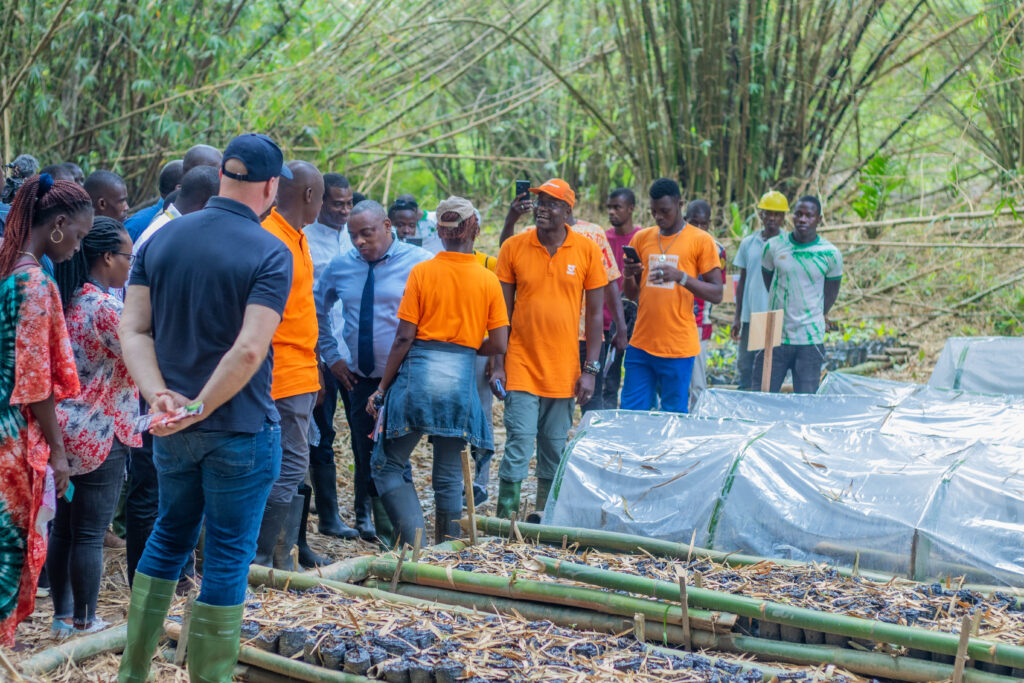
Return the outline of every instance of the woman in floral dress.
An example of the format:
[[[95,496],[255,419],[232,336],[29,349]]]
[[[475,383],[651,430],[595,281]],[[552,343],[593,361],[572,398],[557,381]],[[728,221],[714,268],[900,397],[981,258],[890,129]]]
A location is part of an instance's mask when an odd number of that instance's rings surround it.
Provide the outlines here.
[[[65,495],[70,479],[61,431],[55,412],[55,403],[79,393],[79,382],[56,283],[39,265],[43,255],[58,263],[72,257],[92,225],[93,211],[90,198],[83,188],[72,181],[55,181],[47,174],[30,177],[17,192],[9,213],[0,250],[0,446],[0,645],[14,646],[15,628],[33,611],[38,578],[46,555],[45,529],[39,518],[49,463],[52,468],[57,497]]]
[[[141,437],[134,432],[133,423],[138,414],[138,392],[123,361],[117,330],[124,304],[108,292],[126,283],[131,265],[132,241],[122,224],[110,217],[96,217],[91,230],[82,242],[82,249],[74,257],[54,267],[81,386],[81,395],[59,402],[57,409],[75,493],[71,501],[58,500],[48,549],[47,566],[54,608],[53,635],[59,639],[75,633],[100,630],[109,625],[95,614],[103,566],[103,538],[113,518],[124,479],[129,447],[142,447]]]

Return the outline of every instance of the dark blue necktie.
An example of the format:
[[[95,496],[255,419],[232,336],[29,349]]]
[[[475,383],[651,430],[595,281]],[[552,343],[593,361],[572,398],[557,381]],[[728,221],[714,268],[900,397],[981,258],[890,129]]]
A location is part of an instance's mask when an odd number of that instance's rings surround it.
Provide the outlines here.
[[[381,258],[376,261],[368,262],[368,271],[361,298],[358,334],[358,368],[363,377],[372,377],[375,367],[375,363],[373,343],[374,288],[374,267],[385,259]]]

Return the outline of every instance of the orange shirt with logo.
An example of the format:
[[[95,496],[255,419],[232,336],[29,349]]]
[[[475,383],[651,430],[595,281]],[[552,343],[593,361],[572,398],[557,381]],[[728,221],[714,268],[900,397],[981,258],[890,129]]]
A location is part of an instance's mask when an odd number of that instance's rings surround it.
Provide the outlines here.
[[[441,251],[432,259],[416,264],[411,270],[397,314],[397,318],[417,325],[416,339],[448,342],[477,349],[490,330],[509,325],[504,298],[498,278],[490,271],[481,267],[476,255],[445,251]]]
[[[508,391],[522,391],[546,398],[571,398],[580,372],[578,337],[579,312],[585,291],[602,288],[608,283],[599,248],[590,240],[568,228],[565,240],[552,256],[539,240],[535,229],[510,237],[502,246],[498,257],[497,276],[501,282],[516,285],[510,337],[505,362]]]
[[[663,262],[687,273],[689,277],[694,278],[721,266],[718,250],[714,240],[709,234],[686,223],[680,232],[670,237],[661,236],[658,226],[646,228],[635,234],[629,245],[637,251],[644,269],[641,278],[637,318],[630,344],[654,356],[669,358],[686,358],[700,354],[700,342],[694,314],[694,296],[689,290],[675,282],[660,285],[652,284],[648,278],[652,268]]]
[[[274,400],[319,391],[320,385],[317,354],[318,330],[313,292],[313,266],[308,244],[303,231],[294,229],[275,208],[262,224],[266,230],[280,239],[290,250],[293,260],[293,272],[291,288],[281,321],[272,340],[273,354],[273,374],[271,396]]]

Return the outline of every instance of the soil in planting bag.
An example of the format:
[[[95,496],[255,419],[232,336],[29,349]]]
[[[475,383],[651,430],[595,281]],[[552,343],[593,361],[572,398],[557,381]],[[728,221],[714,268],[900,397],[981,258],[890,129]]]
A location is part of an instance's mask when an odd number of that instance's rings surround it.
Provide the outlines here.
[[[985,393],[1024,395],[1024,365],[1021,361],[1024,356],[1024,339],[1012,337],[955,337],[947,339],[928,383],[930,387],[941,389],[962,390]]]

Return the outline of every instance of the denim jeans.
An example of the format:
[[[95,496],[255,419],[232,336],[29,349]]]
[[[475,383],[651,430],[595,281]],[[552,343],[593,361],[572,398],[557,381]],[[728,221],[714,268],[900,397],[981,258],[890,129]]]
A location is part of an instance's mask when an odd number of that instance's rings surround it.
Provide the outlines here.
[[[432,486],[434,491],[435,507],[437,511],[458,515],[462,509],[463,478],[461,466],[461,454],[466,445],[464,440],[452,437],[433,436],[431,440],[433,451]],[[384,444],[385,463],[381,468],[374,471],[373,476],[378,493],[383,495],[404,483],[411,483],[410,470],[410,456],[423,435],[419,433],[410,433],[394,439],[387,439]]]
[[[738,389],[744,391],[760,391],[760,376],[755,378],[753,374],[754,359],[758,352],[748,350],[750,329],[750,323],[741,323],[740,339],[737,348]]]
[[[494,396],[489,387],[489,381],[486,375],[486,368],[489,358],[485,356],[478,356],[475,360],[475,377],[478,396],[487,424],[493,426],[493,402]],[[471,452],[475,463],[476,473],[474,480],[474,485],[486,491],[489,481],[489,467],[494,454],[494,450],[473,446]]]
[[[84,625],[94,619],[100,583],[103,572],[103,540],[114,514],[125,477],[125,466],[128,447],[115,438],[108,456],[96,470],[70,478],[75,487],[71,502],[59,498],[48,547],[47,569],[50,580],[55,619],[73,618],[76,624]]]
[[[281,431],[278,423],[267,421],[260,432],[188,431],[154,439],[154,461],[159,477],[159,515],[137,570],[150,577],[177,581],[182,568],[195,545],[205,518],[205,536],[203,578],[199,601],[214,606],[240,605],[244,600],[249,566],[255,556],[256,540],[268,494],[279,474],[281,459]]]
[[[621,409],[646,411],[655,409],[659,392],[661,400],[660,410],[681,413],[688,413],[690,381],[695,357],[681,358],[667,358],[655,356],[631,345],[625,353],[625,379],[621,401]]]
[[[792,371],[793,389],[794,393],[811,394],[816,392],[819,386],[821,377],[821,367],[825,360],[824,346],[820,344],[797,345],[783,344],[773,350],[770,386],[769,392],[780,393],[787,372]],[[763,367],[763,350],[758,350],[753,365],[753,381],[759,391]]]
[[[575,402],[574,398],[545,398],[521,391],[509,391],[505,403],[504,421],[506,428],[506,441],[504,454],[499,469],[499,478],[512,482],[519,482],[527,478],[536,443],[537,457],[536,475],[540,479],[554,479],[572,422]]]

